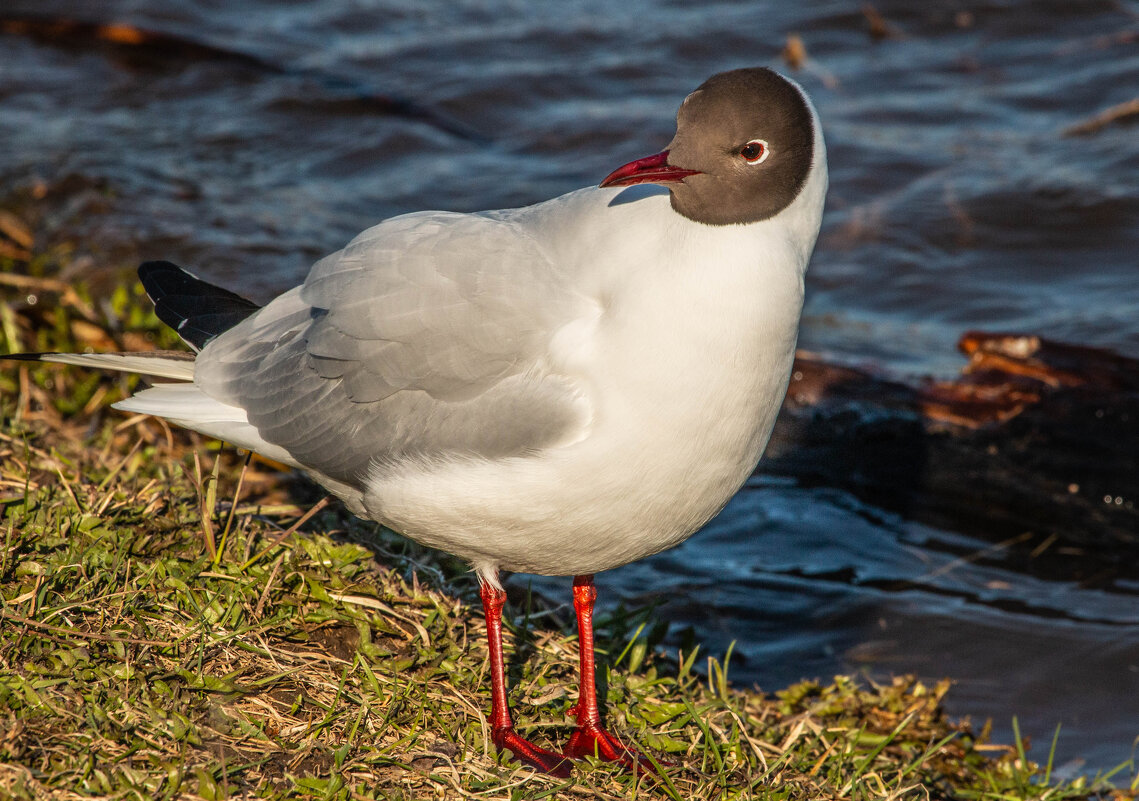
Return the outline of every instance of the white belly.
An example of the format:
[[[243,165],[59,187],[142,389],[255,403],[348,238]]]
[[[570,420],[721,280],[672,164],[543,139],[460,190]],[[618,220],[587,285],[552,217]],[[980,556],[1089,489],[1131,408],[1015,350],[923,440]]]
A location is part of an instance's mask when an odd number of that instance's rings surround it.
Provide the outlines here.
[[[370,515],[419,542],[466,558],[485,576],[497,568],[550,575],[594,574],[678,545],[717,513],[749,476],[765,446],[786,389],[793,356],[802,292],[800,275],[746,277],[727,303],[721,290],[703,308],[698,285],[629,293],[640,309],[608,309],[594,332],[569,332],[568,340],[591,341],[591,347],[558,355],[567,371],[579,370],[596,412],[586,437],[530,456],[488,460],[473,457],[409,464],[374,476],[363,499]]]

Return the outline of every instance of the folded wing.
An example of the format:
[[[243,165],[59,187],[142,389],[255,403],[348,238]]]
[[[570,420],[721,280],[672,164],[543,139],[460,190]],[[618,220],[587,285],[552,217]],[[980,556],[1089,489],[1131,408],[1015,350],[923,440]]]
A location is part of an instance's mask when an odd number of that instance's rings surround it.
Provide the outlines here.
[[[587,398],[573,379],[552,369],[547,358],[549,339],[560,326],[586,311],[586,302],[567,288],[566,281],[527,233],[505,215],[468,215],[433,212],[398,217],[366,231],[342,250],[316,263],[303,285],[287,293],[209,343],[198,357],[194,381],[213,399],[243,409],[262,439],[287,451],[298,463],[355,487],[369,471],[411,456],[429,460],[462,457],[491,458],[525,454],[579,437],[590,416]]]

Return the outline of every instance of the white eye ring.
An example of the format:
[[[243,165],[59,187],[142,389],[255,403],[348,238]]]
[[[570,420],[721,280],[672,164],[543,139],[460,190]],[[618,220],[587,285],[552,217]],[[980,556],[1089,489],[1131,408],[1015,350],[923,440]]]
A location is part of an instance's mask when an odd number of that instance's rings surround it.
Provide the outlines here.
[[[770,148],[766,140],[758,139],[752,139],[741,148],[739,155],[750,165],[755,165],[764,162],[770,154]],[[749,157],[746,152],[754,146],[758,146],[759,150],[758,154]]]

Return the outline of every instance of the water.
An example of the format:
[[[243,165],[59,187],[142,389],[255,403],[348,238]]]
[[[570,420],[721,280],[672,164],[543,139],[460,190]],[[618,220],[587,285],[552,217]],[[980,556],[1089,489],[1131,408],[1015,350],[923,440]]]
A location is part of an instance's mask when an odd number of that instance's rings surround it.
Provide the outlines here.
[[[124,22],[255,57],[265,63],[181,55],[133,60],[111,46],[49,45],[27,36],[0,36],[0,185],[7,191],[43,184],[53,211],[45,230],[91,243],[90,279],[105,279],[103,264],[167,257],[261,300],[298,282],[311,262],[382,217],[425,208],[469,210],[527,204],[597,181],[615,166],[664,146],[679,99],[721,68],[777,62],[788,34],[801,35],[811,60],[794,75],[814,97],[827,133],[832,181],[827,216],[809,280],[802,344],[841,360],[873,364],[902,375],[953,374],[961,364],[952,344],[965,328],[1031,331],[1139,355],[1139,138],[1135,125],[1113,124],[1090,136],[1065,136],[1066,129],[1139,93],[1139,5],[1132,2],[957,1],[877,3],[892,35],[875,40],[857,2],[678,2],[577,0],[555,3],[313,1],[115,0],[99,3],[9,0],[4,11]],[[950,711],[993,722],[1006,739],[1014,713],[1043,750],[1060,722],[1059,756],[1067,770],[1108,768],[1130,757],[1139,726],[1139,586],[1121,581],[1095,589],[1018,574],[989,544],[893,517],[830,490],[800,488],[767,478],[748,486],[710,528],[679,550],[599,578],[605,596],[672,598],[660,611],[679,629],[690,624],[713,654],[738,641],[732,676],[773,690],[795,679],[849,670],[956,677]],[[350,99],[347,86],[424,102],[487,135],[489,142],[457,137],[427,122],[376,114]]]
[[[931,528],[881,512],[835,490],[799,488],[769,477],[755,477],[705,530],[676,550],[597,578],[601,594],[634,604],[661,603],[660,613],[673,622],[672,643],[682,642],[683,627],[692,627],[705,653],[721,657],[734,640],[730,676],[773,692],[796,680],[853,672],[878,680],[900,673],[955,679],[947,704],[952,715],[971,717],[977,727],[992,718],[997,741],[1012,743],[1012,716],[1035,743],[1034,758],[1046,759],[1052,735],[1060,724],[1056,763],[1070,773],[1109,769],[1131,757],[1139,722],[1139,583],[1091,590],[1071,581],[1046,581],[1019,574],[1000,562],[1001,552],[989,543]],[[546,594],[564,593],[566,581],[535,582]]]

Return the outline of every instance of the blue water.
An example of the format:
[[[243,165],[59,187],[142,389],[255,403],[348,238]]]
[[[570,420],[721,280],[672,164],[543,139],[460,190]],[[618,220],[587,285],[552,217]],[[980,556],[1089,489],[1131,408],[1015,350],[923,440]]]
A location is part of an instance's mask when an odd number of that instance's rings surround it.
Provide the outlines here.
[[[298,283],[311,262],[384,216],[426,208],[473,210],[531,203],[597,181],[619,163],[657,150],[669,140],[678,101],[713,71],[745,65],[777,63],[788,35],[801,35],[810,58],[794,75],[816,99],[829,144],[832,187],[824,228],[809,277],[802,345],[839,360],[869,364],[903,375],[952,374],[962,365],[953,343],[964,329],[1024,330],[1139,355],[1139,128],[1121,122],[1084,138],[1063,134],[1068,127],[1139,94],[1139,5],[1121,0],[879,2],[891,35],[875,40],[857,2],[676,2],[572,0],[555,4],[325,0],[304,3],[186,0],[7,0],[1,13],[27,12],[133,24],[263,59],[286,69],[277,72],[217,59],[177,58],[138,63],[109,48],[48,45],[29,37],[0,36],[0,189],[44,191],[53,210],[41,229],[89,244],[89,280],[118,281],[122,265],[153,257],[169,258],[260,299]],[[766,478],[749,485],[708,529],[678,550],[599,578],[604,597],[672,599],[659,610],[678,630],[690,625],[712,654],[737,641],[732,676],[773,690],[799,678],[850,670],[957,678],[949,703],[953,714],[994,720],[998,737],[1008,737],[1013,714],[1044,748],[1060,723],[1059,759],[1069,771],[1108,768],[1130,757],[1139,728],[1139,588],[1121,582],[1106,590],[1030,578],[1003,564],[988,543],[894,517],[832,490],[803,488]],[[430,123],[376,114],[345,101],[346,87],[403,96],[436,108],[485,134],[488,141],[459,138]]]

